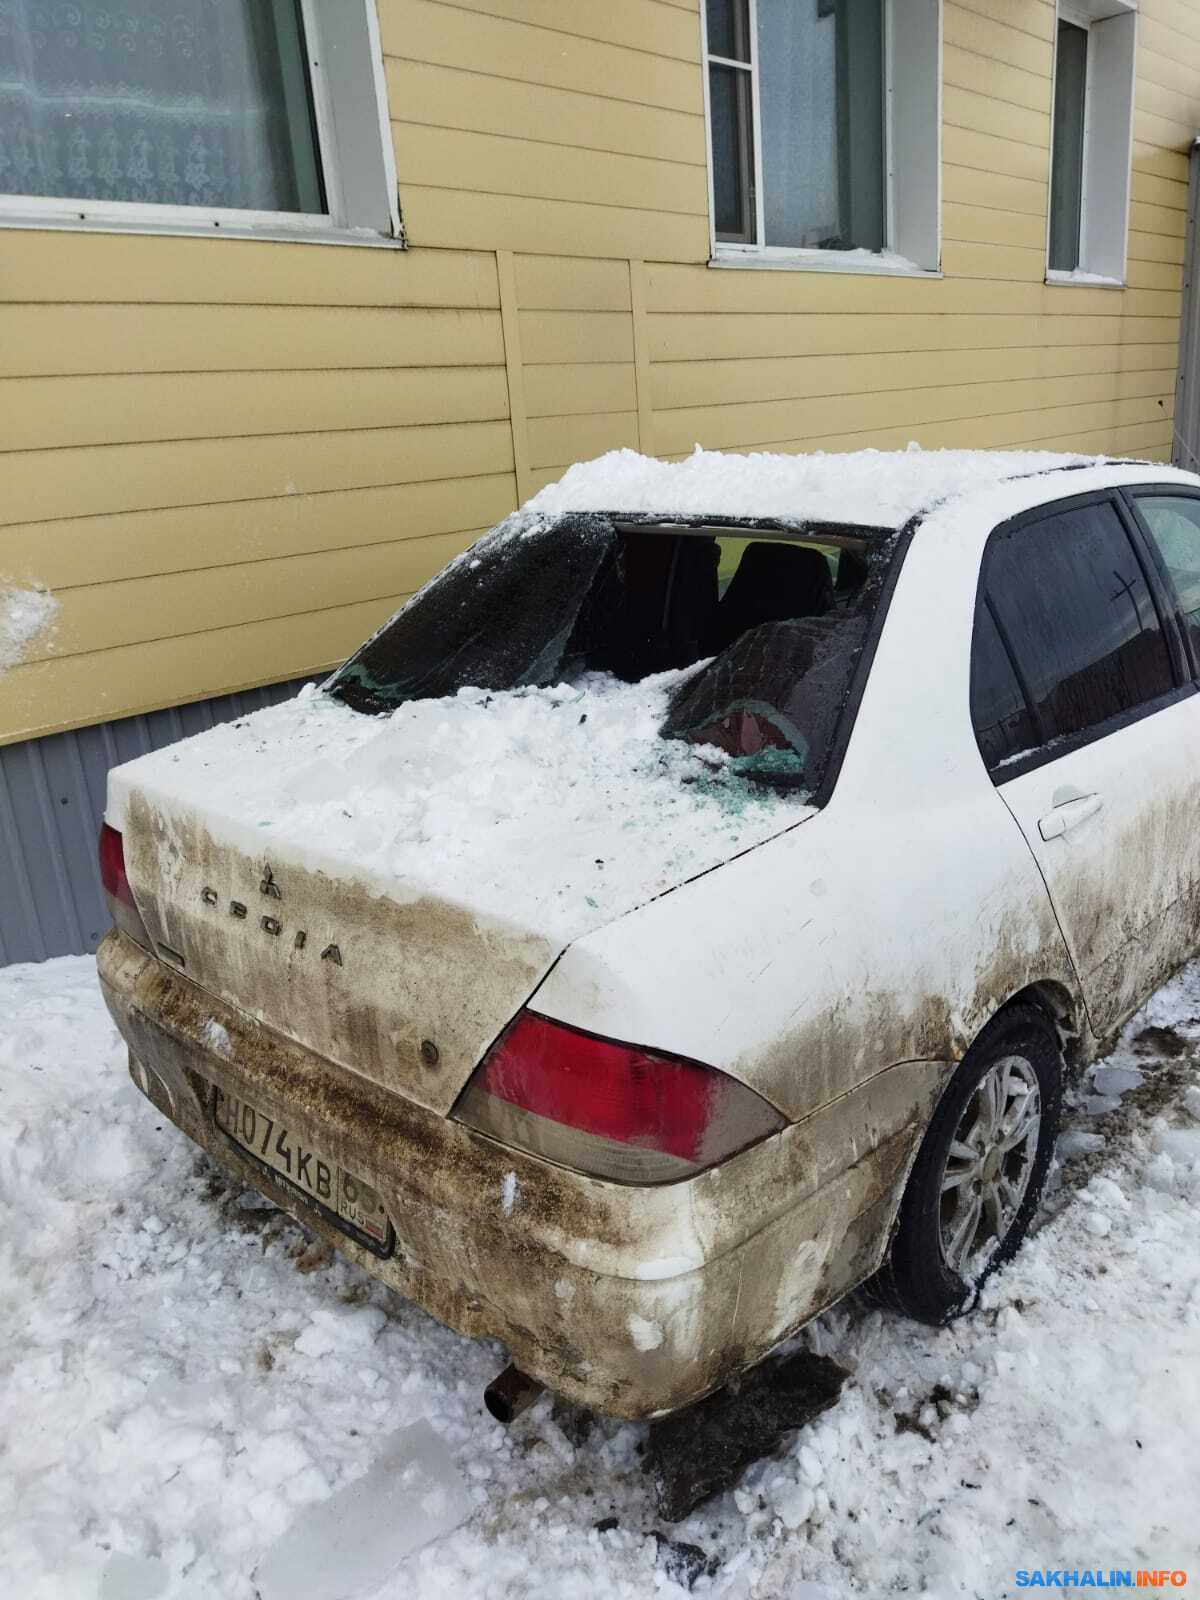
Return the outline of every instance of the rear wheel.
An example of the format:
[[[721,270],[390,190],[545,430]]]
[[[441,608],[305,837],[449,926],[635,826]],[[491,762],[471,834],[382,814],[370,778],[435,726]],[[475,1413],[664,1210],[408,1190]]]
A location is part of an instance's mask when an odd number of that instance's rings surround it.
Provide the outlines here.
[[[1064,1063],[1053,1022],[1034,1006],[1016,1005],[1000,1013],[981,1033],[951,1080],[933,1116],[908,1181],[888,1259],[874,1286],[880,1299],[916,1319],[940,1325],[969,1308],[986,1278],[1017,1252],[1035,1213],[1058,1136]]]

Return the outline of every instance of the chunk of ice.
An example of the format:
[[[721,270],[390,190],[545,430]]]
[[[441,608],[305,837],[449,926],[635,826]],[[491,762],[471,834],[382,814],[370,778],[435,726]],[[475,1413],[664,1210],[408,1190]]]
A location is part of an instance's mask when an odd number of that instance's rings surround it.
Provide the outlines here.
[[[305,1507],[298,1522],[288,1529],[263,1557],[254,1576],[262,1600],[347,1600],[378,1588],[409,1554],[458,1527],[474,1511],[470,1495],[445,1445],[425,1420],[392,1433],[369,1470],[317,1505]]]
[[[1115,1066],[1099,1066],[1092,1071],[1092,1083],[1098,1094],[1105,1096],[1120,1096],[1132,1089],[1139,1087],[1144,1080],[1144,1075],[1138,1068]]]
[[[1057,1148],[1057,1154],[1062,1161],[1067,1162],[1074,1160],[1081,1156],[1094,1153],[1103,1149],[1106,1142],[1103,1136],[1083,1130],[1069,1129],[1060,1136]]]

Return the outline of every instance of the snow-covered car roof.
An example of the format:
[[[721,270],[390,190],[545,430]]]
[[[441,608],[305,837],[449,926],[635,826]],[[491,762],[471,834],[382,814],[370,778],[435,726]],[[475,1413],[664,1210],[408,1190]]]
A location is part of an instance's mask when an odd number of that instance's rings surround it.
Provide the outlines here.
[[[858,524],[876,528],[899,529],[915,515],[951,498],[988,489],[1013,478],[1109,464],[1106,458],[1044,451],[954,450],[949,449],[792,454],[729,454],[698,449],[683,461],[667,463],[624,448],[572,467],[557,482],[542,489],[523,509],[552,516],[586,511],[635,516],[760,519],[793,524]]]

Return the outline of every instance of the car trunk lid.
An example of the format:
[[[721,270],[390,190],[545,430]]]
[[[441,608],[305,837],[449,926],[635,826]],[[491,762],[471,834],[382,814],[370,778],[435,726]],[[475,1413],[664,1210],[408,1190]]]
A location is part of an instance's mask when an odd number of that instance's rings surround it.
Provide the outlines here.
[[[312,867],[299,849],[277,840],[238,843],[182,800],[135,790],[125,796],[121,818],[129,880],[156,954],[205,989],[285,1036],[432,1110],[448,1112],[484,1051],[541,980],[562,947],[537,933],[480,913],[412,885],[381,895],[354,878],[352,862],[344,874]]]

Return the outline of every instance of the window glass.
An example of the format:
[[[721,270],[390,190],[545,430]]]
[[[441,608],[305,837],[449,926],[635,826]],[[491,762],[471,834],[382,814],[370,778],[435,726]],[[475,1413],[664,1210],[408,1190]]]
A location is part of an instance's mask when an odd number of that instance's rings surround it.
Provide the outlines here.
[[[733,67],[714,64],[709,66],[714,199],[714,223],[717,237],[727,241],[753,242],[755,227],[751,174],[752,166],[751,79],[749,72]]]
[[[985,597],[1032,704],[1040,742],[1078,733],[1169,692],[1174,683],[1168,650],[1150,591],[1118,513],[1110,502],[1063,510],[994,536],[988,550]]]
[[[1063,20],[1058,21],[1051,184],[1049,262],[1051,270],[1070,272],[1078,268],[1080,261],[1088,30]]]
[[[1026,700],[990,608],[985,603],[977,613],[973,642],[970,686],[972,717],[979,747],[987,768],[991,770],[1038,746],[1039,738]]]
[[[1135,497],[1138,508],[1149,529],[1176,590],[1191,640],[1194,659],[1200,666],[1200,501],[1189,497],[1165,495],[1143,495]]]
[[[710,54],[738,61],[749,61],[747,0],[706,0],[706,11],[708,50]]]
[[[769,246],[882,249],[884,244],[883,0],[840,0],[836,6],[823,6],[812,0],[757,0],[757,42],[762,150],[765,243]]]
[[[14,195],[313,213],[325,211],[298,0],[122,0],[122,5],[50,4],[43,0],[6,0],[0,7],[0,192]]]

